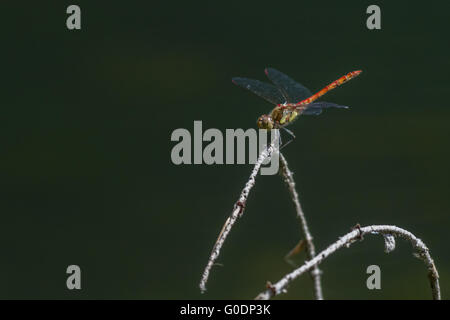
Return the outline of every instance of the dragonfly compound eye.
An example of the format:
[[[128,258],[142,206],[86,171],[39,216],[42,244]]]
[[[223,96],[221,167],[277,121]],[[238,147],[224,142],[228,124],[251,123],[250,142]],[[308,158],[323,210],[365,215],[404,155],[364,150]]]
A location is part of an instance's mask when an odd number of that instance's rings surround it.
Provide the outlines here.
[[[257,121],[257,125],[260,129],[261,127],[262,129],[263,123],[262,117],[259,117]]]

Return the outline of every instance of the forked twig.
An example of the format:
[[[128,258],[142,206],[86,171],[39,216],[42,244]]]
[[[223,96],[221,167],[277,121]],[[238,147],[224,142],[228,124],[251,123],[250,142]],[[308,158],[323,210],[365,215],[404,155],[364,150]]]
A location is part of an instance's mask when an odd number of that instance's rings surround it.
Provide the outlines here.
[[[206,285],[209,275],[211,269],[218,257],[221,249],[230,231],[237,219],[243,215],[247,199],[250,191],[255,184],[255,179],[264,161],[271,156],[277,147],[274,141],[277,141],[277,136],[272,142],[269,147],[265,148],[260,154],[248,180],[238,200],[235,204],[232,213],[225,223],[215,243],[204,271],[199,286],[202,293],[206,292]]]
[[[441,296],[439,284],[439,276],[433,260],[430,255],[427,246],[418,238],[410,232],[395,226],[383,225],[373,225],[375,226],[358,227],[351,232],[342,237],[337,241],[321,252],[314,258],[306,262],[300,267],[285,276],[275,284],[270,284],[267,289],[259,294],[255,299],[262,300],[266,300],[278,294],[286,292],[286,288],[292,281],[300,276],[304,273],[309,271],[319,264],[331,254],[344,247],[348,247],[357,240],[362,240],[364,235],[369,234],[382,234],[385,240],[385,251],[390,253],[395,247],[395,237],[399,237],[410,241],[413,247],[417,252],[416,256],[425,262],[427,269],[433,299],[440,300]]]
[[[307,259],[310,260],[315,257],[315,247],[313,242],[313,238],[311,234],[303,211],[301,207],[298,194],[295,187],[295,183],[292,171],[289,169],[287,161],[284,156],[280,152],[280,165],[281,173],[287,185],[294,203],[298,219],[300,220],[301,227],[305,238],[306,246],[306,251]],[[323,300],[323,296],[321,282],[321,271],[316,264],[310,271],[310,273],[314,283],[314,295],[317,300]]]

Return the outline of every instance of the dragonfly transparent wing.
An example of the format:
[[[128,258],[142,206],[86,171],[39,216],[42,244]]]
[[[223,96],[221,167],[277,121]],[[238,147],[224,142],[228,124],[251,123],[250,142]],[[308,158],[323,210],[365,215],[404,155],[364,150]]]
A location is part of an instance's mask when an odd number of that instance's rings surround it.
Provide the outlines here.
[[[308,98],[313,95],[311,91],[288,76],[281,72],[275,69],[271,68],[266,68],[265,72],[267,76],[280,90],[285,98],[285,102],[292,103],[296,103]]]
[[[283,103],[285,99],[284,98],[279,90],[273,85],[256,80],[246,78],[236,77],[232,78],[232,82],[237,85],[246,89],[247,89],[266,100],[275,105]]]
[[[303,110],[302,115],[318,115],[322,113],[323,109],[332,108],[337,108],[346,109],[350,108],[347,106],[339,105],[334,103],[326,102],[316,102],[308,105],[304,111]]]

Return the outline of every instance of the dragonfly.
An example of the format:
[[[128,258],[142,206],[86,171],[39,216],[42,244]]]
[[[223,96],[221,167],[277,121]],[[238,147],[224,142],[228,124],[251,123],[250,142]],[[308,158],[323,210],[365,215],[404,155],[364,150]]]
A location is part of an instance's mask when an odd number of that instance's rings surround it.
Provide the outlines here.
[[[318,115],[322,113],[323,109],[334,108],[348,109],[348,106],[344,106],[329,102],[314,102],[319,98],[331,90],[358,76],[363,70],[358,70],[347,73],[338,79],[332,82],[316,93],[314,94],[308,89],[285,74],[273,68],[265,68],[265,74],[274,85],[268,83],[253,79],[238,77],[231,78],[233,83],[250,91],[263,98],[275,106],[269,114],[264,114],[259,117],[257,121],[258,128],[270,130],[273,129],[283,129],[295,139],[295,135],[285,127],[296,121],[300,115]]]

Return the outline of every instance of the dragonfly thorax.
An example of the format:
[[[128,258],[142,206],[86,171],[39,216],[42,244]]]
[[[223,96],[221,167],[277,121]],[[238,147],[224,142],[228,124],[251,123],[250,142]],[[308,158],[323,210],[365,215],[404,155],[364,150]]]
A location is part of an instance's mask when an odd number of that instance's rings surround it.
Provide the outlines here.
[[[290,123],[296,119],[299,114],[298,110],[287,105],[279,105],[273,109],[270,115],[274,122],[274,126],[277,127],[281,127],[286,125]]]

